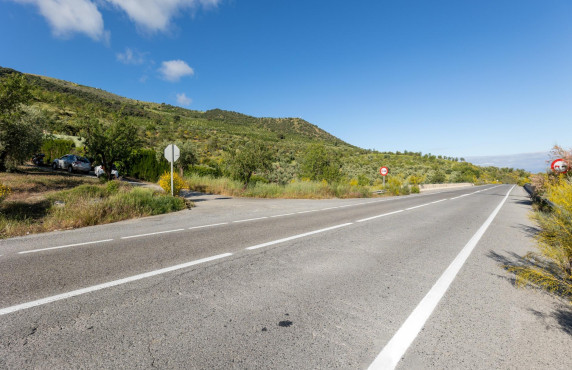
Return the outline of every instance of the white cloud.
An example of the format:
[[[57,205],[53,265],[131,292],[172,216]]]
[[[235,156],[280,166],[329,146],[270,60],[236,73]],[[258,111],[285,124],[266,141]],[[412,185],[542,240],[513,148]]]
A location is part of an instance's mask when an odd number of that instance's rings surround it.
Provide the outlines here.
[[[33,4],[37,6],[41,15],[45,17],[51,27],[53,34],[58,37],[68,37],[74,33],[83,33],[95,40],[109,42],[109,32],[104,30],[104,25],[103,18],[96,5],[91,0],[13,0],[14,2]]]
[[[185,93],[175,95],[177,96],[177,102],[182,106],[188,106],[192,103],[192,99],[188,97],[187,97]]]
[[[116,54],[117,58],[117,60],[125,64],[139,65],[144,63],[145,61],[145,54],[137,51],[130,48],[126,48],[124,53],[118,53]]]
[[[173,82],[179,81],[181,77],[187,76],[191,76],[194,74],[194,70],[185,62],[181,60],[174,60],[170,61],[164,61],[159,71],[162,75],[164,79]]]
[[[110,3],[126,12],[130,19],[140,26],[149,31],[166,31],[169,27],[171,19],[185,9],[195,9],[201,6],[206,7],[210,7],[217,6],[220,0],[105,0]]]

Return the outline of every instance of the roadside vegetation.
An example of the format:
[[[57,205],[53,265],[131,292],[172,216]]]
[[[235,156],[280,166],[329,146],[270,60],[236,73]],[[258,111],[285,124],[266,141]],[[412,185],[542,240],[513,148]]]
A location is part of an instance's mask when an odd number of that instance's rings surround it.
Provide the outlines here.
[[[71,176],[64,174],[30,170],[25,172],[9,173],[0,173],[0,234],[0,238],[4,238],[49,231],[68,229],[114,222],[134,218],[154,215],[186,209],[185,200],[145,188],[136,188],[119,181],[111,181],[103,183],[94,178]]]
[[[535,205],[535,210],[532,216],[539,226],[539,230],[536,236],[538,252],[531,252],[523,256],[520,264],[504,266],[510,271],[515,272],[518,286],[534,286],[566,298],[572,303],[572,175],[570,171],[566,174],[540,174],[534,176],[533,181],[537,194],[553,203],[553,207],[539,204]],[[572,164],[572,150],[566,151],[559,147],[555,147],[552,152],[553,158],[563,158]]]
[[[196,175],[242,182],[245,196],[253,184],[268,183],[273,189],[289,187],[290,183],[327,181],[330,194],[339,194],[344,189],[348,190],[344,198],[356,192],[356,187],[379,187],[382,181],[378,171],[382,165],[391,168],[387,180],[393,181],[390,193],[399,194],[415,191],[419,184],[472,182],[477,184],[496,183],[524,183],[529,174],[519,169],[474,166],[463,159],[410,151],[396,152],[382,152],[354,147],[301,118],[260,118],[222,110],[195,111],[164,104],[142,102],[125,98],[97,89],[47,77],[23,74],[0,66],[0,87],[12,97],[10,122],[19,122],[19,125],[5,125],[7,132],[28,123],[29,132],[44,133],[39,143],[48,160],[70,153],[85,156],[109,170],[114,163],[121,174],[148,181],[157,182],[162,174],[170,168],[163,156],[163,150],[168,143],[175,143],[181,150],[181,156],[175,165],[180,176],[187,177]],[[31,158],[31,148],[40,149],[35,135],[28,135],[30,145],[20,150],[9,149],[7,165]],[[14,148],[21,143],[13,140],[10,144]]]

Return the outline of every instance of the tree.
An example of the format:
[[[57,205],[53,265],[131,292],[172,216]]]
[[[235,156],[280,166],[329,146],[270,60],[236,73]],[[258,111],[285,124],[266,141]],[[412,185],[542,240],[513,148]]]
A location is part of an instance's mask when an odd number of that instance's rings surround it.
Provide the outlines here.
[[[102,165],[108,179],[112,179],[111,172],[113,165],[117,162],[127,160],[133,150],[140,149],[140,142],[138,137],[137,128],[125,118],[115,120],[110,124],[104,124],[97,119],[93,118],[84,118],[81,135],[85,140],[86,153],[102,163]]]
[[[339,180],[340,176],[340,163],[334,156],[329,154],[323,144],[312,144],[305,153],[302,160],[300,176],[312,180],[325,180],[329,182],[334,182]]]
[[[240,148],[230,153],[230,157],[227,164],[229,172],[235,179],[243,182],[246,187],[255,171],[267,171],[271,168],[272,162],[272,153],[266,148],[262,142],[256,141],[252,141]]]
[[[37,111],[25,105],[30,103],[33,97],[30,90],[30,87],[23,75],[12,74],[0,80],[0,171],[5,171],[9,168],[11,168],[27,159],[41,146],[42,140],[42,136],[43,116]]]

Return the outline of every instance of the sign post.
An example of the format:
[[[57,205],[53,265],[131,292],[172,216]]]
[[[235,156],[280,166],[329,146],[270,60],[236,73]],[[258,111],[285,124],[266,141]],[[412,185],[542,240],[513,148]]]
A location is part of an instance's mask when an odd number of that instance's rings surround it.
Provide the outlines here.
[[[383,178],[383,186],[385,189],[385,177],[388,175],[389,171],[388,167],[383,166],[383,167],[380,168],[380,173]]]
[[[173,169],[173,165],[176,160],[180,157],[180,151],[178,147],[174,144],[170,144],[165,148],[164,153],[164,155],[166,159],[170,162],[171,168],[171,195],[174,196],[174,190]]]

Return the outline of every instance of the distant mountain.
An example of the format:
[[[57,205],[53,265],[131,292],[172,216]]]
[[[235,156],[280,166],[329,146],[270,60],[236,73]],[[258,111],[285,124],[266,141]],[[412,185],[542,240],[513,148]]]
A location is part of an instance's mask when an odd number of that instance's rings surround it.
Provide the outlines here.
[[[519,169],[523,169],[532,173],[546,172],[550,167],[550,162],[549,164],[550,156],[548,151],[546,152],[525,153],[509,155],[467,157],[467,161],[479,166],[493,166],[501,168],[504,167]]]
[[[393,153],[362,149],[345,142],[315,125],[300,118],[279,118],[257,117],[220,109],[201,111],[191,110],[163,103],[144,102],[127,98],[99,89],[53,78],[28,74],[24,74],[32,88],[34,99],[31,109],[37,109],[42,116],[45,131],[53,134],[78,136],[83,126],[92,119],[107,122],[126,120],[136,126],[143,148],[160,154],[168,142],[190,143],[202,169],[208,173],[222,174],[229,153],[240,148],[248,141],[262,141],[272,150],[274,163],[271,170],[264,174],[264,181],[283,184],[300,179],[300,168],[311,145],[318,144],[323,145],[331,162],[339,167],[341,183],[369,185],[382,183],[379,168],[384,165],[390,168],[389,183],[396,187],[409,183],[473,182],[488,183],[497,181],[515,183],[529,175],[518,168],[538,168],[518,161],[500,160],[496,157],[473,159],[482,165],[495,167],[481,167],[453,158],[408,151]],[[0,78],[11,73],[22,73],[12,69],[0,67]]]

